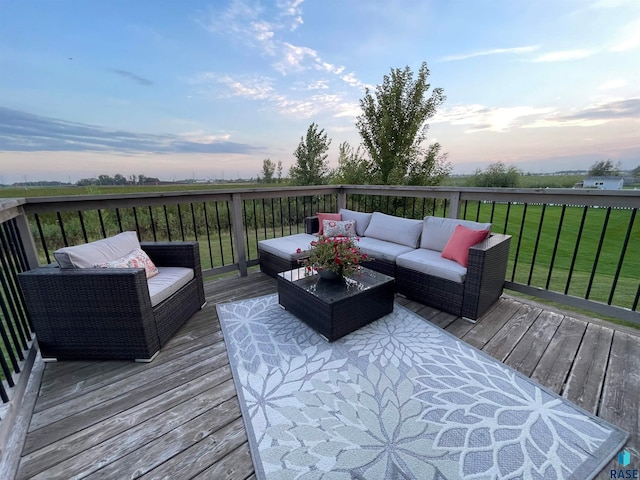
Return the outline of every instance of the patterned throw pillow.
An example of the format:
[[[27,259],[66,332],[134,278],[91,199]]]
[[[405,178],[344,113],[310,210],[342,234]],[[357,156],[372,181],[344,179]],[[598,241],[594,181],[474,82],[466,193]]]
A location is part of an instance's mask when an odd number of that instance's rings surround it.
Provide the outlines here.
[[[94,265],[95,268],[145,268],[146,278],[148,279],[158,274],[159,271],[155,265],[145,252],[141,249],[136,249],[123,257],[115,260],[99,263]]]
[[[324,235],[330,237],[344,236],[345,237],[355,237],[356,235],[355,220],[342,221],[330,220],[323,220],[323,227]]]
[[[325,235],[323,231],[324,220],[330,220],[341,221],[342,219],[341,214],[327,213],[317,213],[317,215],[319,223],[319,228],[318,235]]]

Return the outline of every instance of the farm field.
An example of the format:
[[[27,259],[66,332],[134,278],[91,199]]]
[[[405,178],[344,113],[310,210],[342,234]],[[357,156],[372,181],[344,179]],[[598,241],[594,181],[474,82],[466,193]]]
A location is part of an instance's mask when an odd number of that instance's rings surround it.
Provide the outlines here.
[[[36,197],[47,196],[97,195],[102,194],[123,194],[153,192],[180,191],[196,191],[218,189],[268,187],[270,186],[277,187],[277,184],[237,183],[215,183],[213,184],[189,184],[155,185],[101,186],[97,185],[91,186],[63,186],[41,187],[16,187],[10,186],[4,187],[0,187],[0,198]]]

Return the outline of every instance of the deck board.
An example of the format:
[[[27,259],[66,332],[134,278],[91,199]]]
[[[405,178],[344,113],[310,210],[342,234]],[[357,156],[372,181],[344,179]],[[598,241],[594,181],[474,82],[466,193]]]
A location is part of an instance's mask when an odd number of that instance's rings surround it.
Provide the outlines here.
[[[17,479],[92,478],[178,478],[255,479],[255,475],[215,304],[276,293],[276,281],[254,270],[248,277],[225,277],[207,282],[204,290],[208,303],[169,342],[154,361],[148,364],[129,362],[63,362],[47,364],[27,435],[17,475]],[[397,302],[496,358],[587,409],[631,432],[632,436],[626,448],[638,453],[638,420],[640,381],[640,337],[627,331],[617,331],[614,326],[553,310],[508,296],[504,297],[475,324],[404,298],[397,297]]]
[[[540,384],[543,384],[555,393],[560,394],[565,384],[581,341],[587,326],[585,322],[565,316],[531,376],[531,378]]]

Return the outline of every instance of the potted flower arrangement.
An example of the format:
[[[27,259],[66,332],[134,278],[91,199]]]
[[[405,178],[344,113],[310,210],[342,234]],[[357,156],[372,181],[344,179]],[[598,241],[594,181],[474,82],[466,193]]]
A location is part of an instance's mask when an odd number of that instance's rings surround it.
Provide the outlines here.
[[[322,278],[340,278],[351,274],[358,270],[360,264],[365,261],[372,260],[367,255],[361,252],[355,243],[358,239],[354,237],[332,237],[320,236],[317,240],[311,242],[311,247],[309,257],[303,261],[308,273],[312,273],[315,269]]]

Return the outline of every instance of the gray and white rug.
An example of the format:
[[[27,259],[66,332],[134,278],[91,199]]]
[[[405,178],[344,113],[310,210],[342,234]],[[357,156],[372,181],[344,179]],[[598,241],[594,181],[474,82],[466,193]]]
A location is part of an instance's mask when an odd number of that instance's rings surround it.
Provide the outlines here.
[[[396,304],[393,313],[333,343],[327,343],[321,336],[279,306],[276,294],[217,306],[251,447],[257,478],[262,479],[482,479],[592,479],[626,442],[627,433],[590,414]]]

